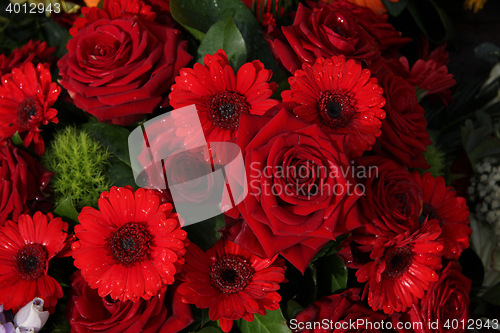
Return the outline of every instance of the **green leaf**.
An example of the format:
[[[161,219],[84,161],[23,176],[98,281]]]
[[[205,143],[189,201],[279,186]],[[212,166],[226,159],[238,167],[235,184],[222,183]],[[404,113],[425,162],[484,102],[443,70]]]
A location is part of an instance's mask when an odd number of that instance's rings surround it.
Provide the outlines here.
[[[23,141],[20,136],[18,132],[16,132],[11,138],[12,142],[15,146],[24,147],[23,145]]]
[[[240,0],[171,0],[170,3],[171,12],[174,19],[192,33],[194,37],[201,41],[212,25],[219,21],[228,17],[232,16],[234,22],[238,28],[245,42],[247,54],[246,62],[258,59],[264,64],[265,68],[273,71],[272,81],[277,82],[281,82],[287,78],[287,74],[279,67],[270,50],[265,39],[261,28],[253,14]]]
[[[313,258],[310,263],[313,263],[320,258],[332,255],[338,252],[341,248],[341,246],[344,241],[348,236],[349,238],[349,234],[345,235],[343,235],[336,238],[338,239],[329,242],[324,246],[321,249]]]
[[[60,217],[66,222],[71,222],[75,225],[76,224],[78,224],[78,217],[79,213],[78,212],[75,208],[71,199],[71,196],[67,196],[54,210],[54,213]]]
[[[68,30],[57,23],[50,17],[46,17],[45,14],[40,20],[40,24],[41,28],[49,46],[59,47],[67,44],[62,43],[67,40],[69,34]]]
[[[500,305],[500,282],[498,283],[487,291],[486,292],[482,297],[482,299],[486,301],[495,305]]]
[[[256,313],[253,322],[248,322],[242,319],[237,321],[237,325],[240,329],[242,333],[291,333],[291,331],[288,327],[285,319],[280,309],[273,311],[267,310],[266,315],[262,316],[257,314]]]
[[[330,295],[336,292],[339,292],[347,287],[347,274],[348,276],[347,268],[341,258],[336,255],[325,257],[317,261],[315,265],[317,269],[317,275],[318,297]]]
[[[198,62],[203,64],[204,55],[210,54],[211,55],[217,52],[217,50],[222,49],[225,51],[230,64],[236,72],[246,61],[247,53],[244,39],[231,17],[226,18],[221,20],[214,24],[208,31],[205,37],[202,41],[198,49]]]
[[[408,0],[407,8],[420,29],[429,40],[437,44],[439,44],[454,37],[455,31],[452,23],[445,11],[438,6],[434,0]]]
[[[295,317],[298,313],[304,309],[299,303],[293,300],[289,300],[287,303],[287,315],[288,319],[291,319]]]
[[[113,186],[122,187],[129,185],[136,189],[138,188],[135,182],[132,170],[130,166],[124,163],[119,159],[113,156],[112,156],[107,160],[110,164],[106,171],[106,174],[111,182],[112,182]]]
[[[201,327],[205,327],[204,326],[211,321],[209,315],[209,310],[207,309],[201,309],[201,321],[200,323]]]
[[[98,141],[122,162],[131,167],[130,157],[128,147],[128,138],[131,132],[125,128],[119,126],[96,122],[92,122],[82,125],[82,129],[86,130],[94,139]]]
[[[221,236],[218,230],[222,228],[225,225],[224,220],[224,214],[219,215],[205,221],[190,225],[183,228],[187,233],[190,240],[200,247],[204,251],[210,248],[219,240]]]
[[[213,11],[207,11],[208,1],[197,2],[195,6],[193,0],[174,0],[170,2],[170,10],[173,18],[191,33],[194,37],[200,41],[205,37],[205,33],[209,30],[210,26],[220,19]]]
[[[382,0],[382,1],[388,12],[391,16],[395,16],[396,17],[400,15],[407,6],[408,4],[408,0],[400,0],[397,2],[393,2],[389,0]]]

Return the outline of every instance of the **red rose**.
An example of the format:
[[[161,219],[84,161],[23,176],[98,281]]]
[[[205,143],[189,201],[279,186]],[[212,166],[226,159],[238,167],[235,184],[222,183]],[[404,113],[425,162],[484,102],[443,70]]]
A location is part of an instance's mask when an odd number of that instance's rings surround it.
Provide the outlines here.
[[[423,192],[412,173],[410,173],[407,169],[388,159],[377,156],[370,156],[357,159],[361,170],[366,171],[357,173],[357,181],[364,184],[365,196],[361,198],[358,202],[364,215],[366,228],[376,234],[391,232],[398,234],[408,230],[413,232],[419,227],[418,220],[422,207]]]
[[[152,112],[163,100],[180,69],[186,66],[192,57],[187,53],[187,41],[181,41],[181,31],[135,18],[129,19],[100,19],[82,29],[67,44],[68,53],[58,61],[61,77],[60,84],[66,88],[77,106],[97,117],[101,121],[109,121],[114,124],[127,125]]]
[[[308,1],[308,5],[312,8],[320,8],[326,6],[349,13],[369,34],[375,38],[376,45],[380,50],[384,57],[390,57],[399,54],[398,49],[411,42],[411,38],[406,37],[402,37],[401,32],[397,31],[392,24],[388,23],[389,16],[386,14],[376,14],[374,11],[367,7],[361,6],[347,0],[335,0],[328,4],[324,2],[316,3],[312,1]]]
[[[322,131],[318,125],[312,125],[296,117],[284,109],[272,118],[242,114],[236,143],[240,146],[244,157],[248,188],[248,195],[237,207],[245,222],[229,224],[238,231],[224,230],[238,244],[251,252],[271,258],[280,253],[300,270],[304,271],[309,262],[322,246],[337,235],[359,226],[357,209],[353,209],[355,202],[362,193],[355,188],[356,183],[349,171],[349,161],[346,152],[347,137],[342,135],[328,135]]]
[[[387,316],[381,313],[373,311],[364,305],[360,300],[359,294],[360,290],[356,288],[352,288],[340,294],[336,294],[322,298],[310,305],[296,316],[294,320],[290,321],[290,327],[295,333],[304,332],[313,333],[344,332],[381,332]],[[353,328],[352,322],[356,324]]]
[[[151,7],[147,5],[141,0],[105,0],[102,5],[103,9],[96,7],[83,7],[82,10],[83,17],[79,17],[74,23],[74,25],[70,30],[70,34],[75,37],[81,29],[101,19],[114,19],[121,18],[123,19],[132,18],[137,15],[140,19],[153,22],[156,17],[156,12],[151,11]]]
[[[53,174],[46,169],[35,159],[30,154],[11,145],[0,146],[0,226],[4,225],[6,220],[12,220],[17,221],[20,214],[32,212],[41,208],[45,208],[44,205],[49,205],[45,200],[45,196],[42,191],[46,188]]]
[[[338,56],[342,54],[348,59],[355,59],[363,61],[370,67],[375,62],[381,60],[379,50],[376,46],[375,40],[354,18],[350,12],[331,6],[325,6],[321,8],[309,9],[300,3],[292,26],[282,27],[283,36],[278,32],[271,32],[268,42],[275,55],[285,68],[291,73],[300,68],[303,63],[313,64],[318,57],[329,58],[334,55]],[[376,68],[381,67],[377,64]]]
[[[424,116],[425,110],[419,105],[414,87],[401,77],[388,72],[384,75],[380,75],[379,79],[382,84],[386,101],[384,108],[386,112],[386,117],[382,122],[382,134],[377,140],[378,144],[375,145],[373,149],[377,154],[388,157],[406,166],[413,168],[420,168],[427,169],[429,166],[424,158],[423,153],[428,145],[432,144],[427,131],[427,122]]]
[[[408,311],[400,317],[400,321],[411,322],[422,322],[423,329],[413,331],[420,333],[465,332],[464,323],[466,328],[469,317],[469,306],[470,300],[469,296],[473,282],[461,273],[462,269],[458,262],[452,261],[443,269],[440,275],[439,281],[433,282],[422,300]],[[443,327],[448,322],[449,327]],[[438,321],[440,325],[435,325]],[[459,323],[457,325],[452,323]]]
[[[190,306],[182,302],[182,296],[178,294],[176,287],[169,287],[166,293],[162,293],[148,300],[141,299],[137,302],[127,301],[114,301],[107,297],[102,298],[98,294],[97,289],[91,289],[78,271],[72,277],[73,281],[68,303],[65,314],[71,326],[71,333],[103,332],[116,333],[127,332],[142,333],[171,333],[180,331],[193,322]]]
[[[176,205],[185,204],[191,205],[195,204],[199,205],[205,203],[214,202],[213,194],[222,193],[222,187],[224,183],[224,179],[218,176],[219,174],[213,172],[211,163],[205,160],[204,151],[203,146],[202,148],[184,151],[179,151],[169,156],[165,161],[164,169],[168,182],[168,187],[175,196],[176,200]]]

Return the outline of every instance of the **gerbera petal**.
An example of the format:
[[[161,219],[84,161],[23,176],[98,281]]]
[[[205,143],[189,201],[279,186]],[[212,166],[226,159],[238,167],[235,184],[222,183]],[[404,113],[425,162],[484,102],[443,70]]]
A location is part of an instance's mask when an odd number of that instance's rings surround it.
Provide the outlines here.
[[[97,288],[101,297],[108,295],[122,301],[130,300],[136,302],[141,298],[148,300],[159,293],[164,292],[167,284],[173,284],[176,268],[184,262],[186,232],[180,229],[178,214],[172,212],[172,204],[159,205],[160,199],[154,191],[142,189],[135,191],[129,186],[122,188],[112,187],[109,192],[103,192],[99,201],[100,212],[94,209],[81,210],[80,223],[75,229],[76,237],[80,239],[73,246],[74,265],[82,271],[82,275],[92,288]],[[92,240],[92,233],[97,235]]]

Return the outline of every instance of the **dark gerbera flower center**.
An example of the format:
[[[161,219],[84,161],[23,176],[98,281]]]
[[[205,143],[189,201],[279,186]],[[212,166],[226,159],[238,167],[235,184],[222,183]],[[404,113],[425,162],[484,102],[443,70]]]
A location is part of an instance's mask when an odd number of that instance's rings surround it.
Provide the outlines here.
[[[324,91],[320,93],[318,101],[318,112],[323,123],[332,128],[345,127],[350,123],[355,113],[354,101],[351,94],[340,91],[336,91],[332,92],[328,91]]]
[[[236,255],[226,255],[214,261],[211,267],[210,276],[212,285],[221,291],[228,294],[237,292],[243,290],[250,280],[253,275],[253,269],[248,261]]]
[[[222,129],[233,131],[237,129],[239,123],[240,113],[248,113],[250,109],[245,97],[237,93],[231,92],[221,92],[210,96],[208,104],[210,117],[214,125]]]
[[[32,97],[27,97],[19,104],[18,109],[18,121],[20,130],[24,131],[29,129],[30,121],[34,119],[38,118],[41,108],[38,102]]]
[[[429,204],[424,202],[422,212],[419,218],[419,224],[423,224],[427,218],[429,220],[436,219],[441,223],[441,219],[436,209]]]
[[[389,278],[397,278],[407,272],[413,261],[414,255],[411,246],[404,246],[402,247],[393,247],[387,250],[385,261],[386,261],[386,266],[383,275]]]
[[[149,250],[152,237],[143,224],[131,222],[123,225],[111,234],[107,240],[106,245],[112,257],[123,265],[127,266],[142,260]]]
[[[14,258],[15,266],[16,271],[20,274],[23,279],[30,281],[36,280],[42,275],[45,270],[48,257],[48,252],[44,246],[36,243],[26,245],[17,252]]]

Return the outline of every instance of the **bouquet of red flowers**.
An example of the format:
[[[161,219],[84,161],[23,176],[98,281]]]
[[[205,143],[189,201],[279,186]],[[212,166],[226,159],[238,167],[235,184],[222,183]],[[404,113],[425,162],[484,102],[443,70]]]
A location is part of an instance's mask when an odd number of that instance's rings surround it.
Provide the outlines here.
[[[449,55],[444,42],[423,25],[419,1],[323,0],[319,1],[161,0],[128,0],[21,2],[1,3],[16,19],[38,24],[35,33],[15,24],[0,33],[5,42],[0,59],[0,331],[83,332],[382,332],[461,332],[500,327],[495,315],[500,297],[497,235],[500,228],[500,162],[493,156],[500,151],[498,124],[500,113],[498,64],[488,79],[458,86],[448,69]],[[452,29],[441,3],[425,0],[448,32]],[[498,47],[487,43],[475,49],[478,56],[497,62]]]

